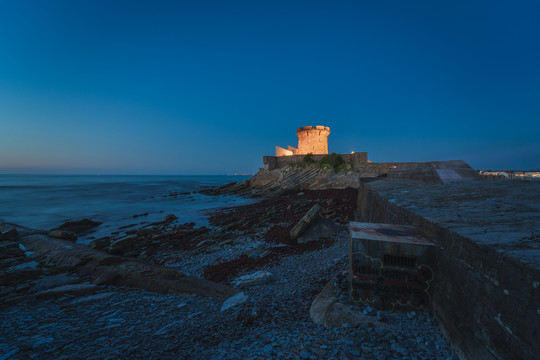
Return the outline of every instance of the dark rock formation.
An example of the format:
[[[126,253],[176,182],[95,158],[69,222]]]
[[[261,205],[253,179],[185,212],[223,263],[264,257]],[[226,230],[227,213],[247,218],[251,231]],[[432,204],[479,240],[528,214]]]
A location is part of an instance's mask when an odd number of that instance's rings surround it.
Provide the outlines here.
[[[87,219],[83,219],[78,221],[70,221],[66,222],[57,228],[55,229],[78,234],[85,233],[94,228],[102,224],[103,223]]]

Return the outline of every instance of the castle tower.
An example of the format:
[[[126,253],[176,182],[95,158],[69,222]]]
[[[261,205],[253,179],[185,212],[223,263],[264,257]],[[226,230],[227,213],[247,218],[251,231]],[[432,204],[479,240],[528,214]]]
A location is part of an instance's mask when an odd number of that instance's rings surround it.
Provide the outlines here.
[[[297,129],[297,135],[299,139],[297,152],[296,150],[295,155],[318,154],[328,154],[328,145],[327,138],[330,133],[330,128],[323,126],[305,126]]]

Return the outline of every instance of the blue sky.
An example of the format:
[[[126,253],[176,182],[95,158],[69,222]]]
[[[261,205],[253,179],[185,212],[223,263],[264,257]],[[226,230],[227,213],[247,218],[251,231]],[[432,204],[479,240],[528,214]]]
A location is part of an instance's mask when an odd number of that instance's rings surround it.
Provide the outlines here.
[[[371,161],[418,161],[463,159],[475,168],[540,169],[540,1],[461,1],[302,1],[170,1],[92,1],[1,1],[0,6],[0,172],[152,174],[207,174],[252,173],[262,166],[262,155],[273,155],[275,146],[297,145],[296,128],[307,125],[330,126],[329,149],[334,152],[366,151]]]

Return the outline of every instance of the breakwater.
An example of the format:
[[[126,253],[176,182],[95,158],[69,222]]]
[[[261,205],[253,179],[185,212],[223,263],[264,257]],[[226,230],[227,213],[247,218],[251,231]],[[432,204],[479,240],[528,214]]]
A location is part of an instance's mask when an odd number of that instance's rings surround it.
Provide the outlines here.
[[[536,359],[540,351],[540,287],[540,184],[532,182],[480,181],[461,182],[442,185],[392,179],[369,179],[361,183],[358,200],[358,215],[362,221],[413,225],[425,236],[439,245],[441,249],[437,264],[438,277],[433,289],[433,311],[447,337],[452,341],[461,357],[467,359]]]

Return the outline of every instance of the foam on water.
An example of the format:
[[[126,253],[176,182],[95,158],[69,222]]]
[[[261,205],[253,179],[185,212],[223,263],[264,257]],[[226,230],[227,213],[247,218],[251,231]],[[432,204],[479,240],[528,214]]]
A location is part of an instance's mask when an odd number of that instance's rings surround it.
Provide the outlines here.
[[[102,222],[93,234],[80,238],[80,242],[88,242],[93,237],[97,238],[108,235],[120,227],[135,224],[142,226],[149,223],[163,220],[167,214],[177,215],[179,223],[194,222],[199,226],[207,225],[206,214],[209,210],[226,206],[240,205],[253,202],[249,199],[230,196],[209,196],[193,192],[205,186],[217,186],[234,181],[243,181],[248,176],[92,176],[50,175],[0,175],[0,220],[33,228],[47,230],[58,226],[66,221],[86,218]],[[166,196],[172,193],[184,193],[176,196]],[[132,217],[147,213],[147,216]]]

